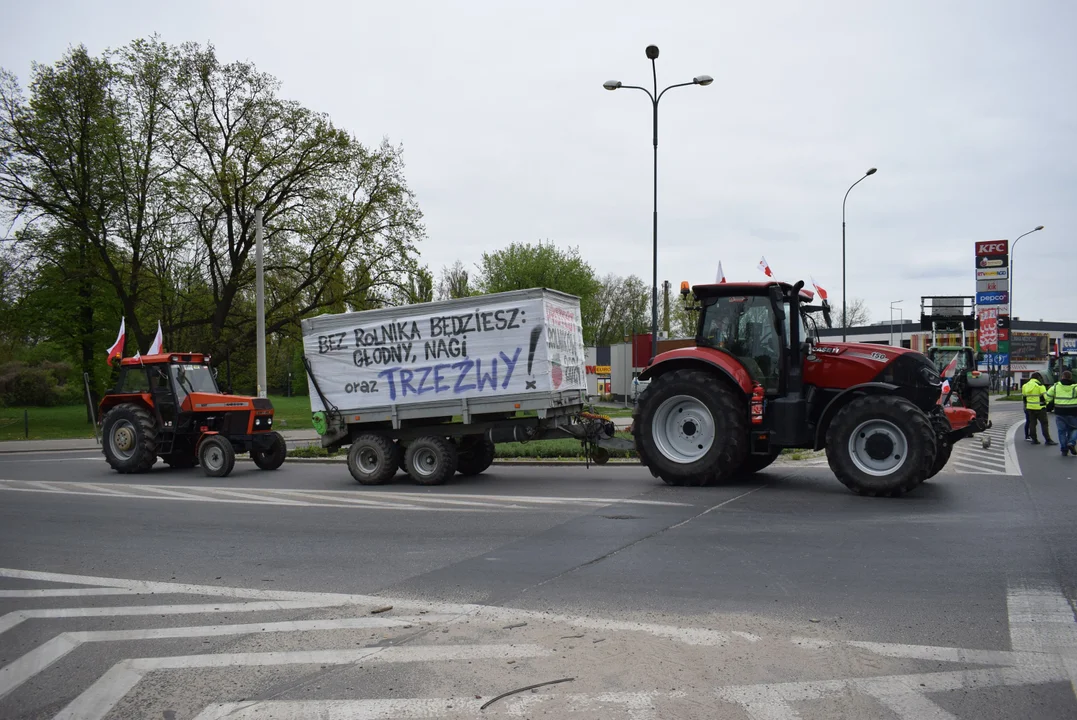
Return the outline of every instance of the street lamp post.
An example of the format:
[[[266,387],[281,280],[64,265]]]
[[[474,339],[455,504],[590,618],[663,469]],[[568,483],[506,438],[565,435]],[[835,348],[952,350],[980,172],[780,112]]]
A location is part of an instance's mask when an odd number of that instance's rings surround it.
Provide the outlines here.
[[[619,81],[608,81],[603,84],[604,88],[611,91],[624,88],[641,90],[646,93],[652,102],[653,119],[653,262],[652,303],[652,346],[651,361],[657,355],[658,341],[658,292],[657,269],[658,235],[657,190],[658,174],[657,170],[658,158],[658,108],[660,99],[669,89],[693,85],[706,86],[714,82],[712,77],[705,75],[697,76],[690,82],[671,85],[659,92],[658,87],[655,61],[659,55],[659,47],[650,44],[645,51],[652,64],[653,92],[644,87],[624,85]]]
[[[893,318],[894,306],[904,301],[902,299],[897,301],[892,301],[890,304],[890,337],[889,342],[892,347],[893,344],[893,328],[894,330]],[[901,308],[898,308],[899,312],[901,312]]]
[[[1014,306],[1014,295],[1013,291],[1014,285],[1014,262],[1016,245],[1021,238],[1034,232],[1044,229],[1044,225],[1040,225],[1029,231],[1017,237],[1013,242],[1009,249],[1009,303],[1010,309],[1011,333],[1013,330]],[[1009,354],[1007,354],[1007,365],[1006,367],[1007,377],[1011,377],[1011,364],[1009,358]]]
[[[865,175],[851,185],[845,194],[843,199],[842,220],[842,318],[843,342],[847,341],[847,332],[848,324],[846,298],[846,201],[850,191],[858,184],[869,176],[877,173],[877,168],[872,167],[867,170]]]

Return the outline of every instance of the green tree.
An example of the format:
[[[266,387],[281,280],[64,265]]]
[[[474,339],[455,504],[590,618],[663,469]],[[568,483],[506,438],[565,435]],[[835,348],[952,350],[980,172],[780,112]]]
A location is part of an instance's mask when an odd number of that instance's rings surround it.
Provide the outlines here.
[[[620,277],[614,274],[609,274],[600,281],[600,288],[596,296],[596,304],[600,312],[595,330],[595,344],[601,346],[620,342],[626,333],[641,332],[648,327],[650,292],[645,282],[637,276]]]
[[[483,293],[491,293],[533,288],[549,288],[580,297],[584,339],[586,343],[593,345],[603,312],[597,297],[602,287],[591,266],[581,257],[577,248],[561,249],[551,243],[514,243],[501,250],[483,254],[480,266],[481,274],[478,284]]]
[[[443,267],[441,274],[438,281],[437,296],[439,300],[464,298],[472,295],[470,284],[469,272],[458,259],[453,265]]]

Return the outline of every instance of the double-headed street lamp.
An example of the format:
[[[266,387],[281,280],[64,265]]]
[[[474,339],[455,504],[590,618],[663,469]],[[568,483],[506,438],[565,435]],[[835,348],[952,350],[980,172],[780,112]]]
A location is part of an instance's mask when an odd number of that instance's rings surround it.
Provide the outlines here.
[[[603,84],[604,88],[611,91],[624,88],[641,90],[646,93],[652,102],[653,116],[653,148],[654,152],[653,177],[653,271],[652,294],[652,346],[651,361],[657,355],[658,341],[658,287],[657,274],[658,228],[657,210],[658,112],[659,101],[666,92],[673,88],[696,85],[707,86],[713,82],[713,78],[707,75],[697,76],[690,82],[671,85],[659,92],[658,88],[655,61],[659,55],[659,48],[653,44],[646,48],[646,57],[652,61],[653,91],[640,86],[623,85],[620,81],[608,81]]]
[[[846,226],[845,211],[846,201],[850,191],[858,184],[869,176],[877,173],[877,168],[872,167],[867,170],[863,177],[852,184],[847,191],[843,199],[842,220],[842,318],[843,342],[847,341],[847,333],[848,323],[846,301]]]
[[[1019,240],[1025,236],[1037,231],[1043,230],[1045,226],[1041,225],[1019,236],[1014,240],[1009,249],[1009,297],[1008,297],[1010,309],[1011,327],[1011,333],[1013,325],[1012,321],[1015,315],[1014,310],[1014,295],[1013,291],[1014,283],[1014,262],[1016,246]],[[1009,360],[1009,355],[1007,355],[1007,367],[1006,369],[1008,377],[1011,373],[1011,366]]]

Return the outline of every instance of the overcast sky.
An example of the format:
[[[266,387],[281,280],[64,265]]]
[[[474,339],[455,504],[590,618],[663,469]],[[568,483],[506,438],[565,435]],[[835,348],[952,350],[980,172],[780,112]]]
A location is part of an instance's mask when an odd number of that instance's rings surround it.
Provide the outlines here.
[[[712,86],[673,89],[661,102],[659,163],[659,280],[712,282],[720,260],[730,280],[758,280],[762,254],[782,280],[815,278],[841,304],[841,197],[869,166],[880,170],[855,188],[848,199],[848,296],[866,298],[874,321],[889,319],[889,301],[902,299],[906,318],[917,315],[920,295],[974,293],[974,242],[1014,237],[1041,224],[1047,228],[1020,241],[1016,261],[1016,314],[1026,318],[1077,321],[1077,164],[1077,2],[1013,0],[691,2],[433,1],[279,2],[6,2],[0,64],[26,80],[32,61],[55,62],[70,45],[83,43],[94,53],[158,32],[167,42],[212,41],[222,60],[248,59],[282,80],[282,94],[323,112],[369,144],[386,137],[404,145],[407,177],[425,215],[429,238],[422,244],[423,261],[436,271],[458,259],[469,265],[512,241],[548,240],[579,249],[597,271],[651,277],[651,116],[649,102],[639,90],[604,91],[604,80],[651,84],[646,45],[658,44],[660,86],[710,74]]]

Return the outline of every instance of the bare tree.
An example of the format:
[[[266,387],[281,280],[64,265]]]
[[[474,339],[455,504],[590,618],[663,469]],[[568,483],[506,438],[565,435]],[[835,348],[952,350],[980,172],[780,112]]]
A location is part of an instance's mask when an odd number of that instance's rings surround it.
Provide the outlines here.
[[[848,323],[845,322],[845,317],[839,309],[839,319],[837,327],[854,327],[866,325],[870,320],[870,313],[863,298],[850,298],[847,302],[847,307]]]

